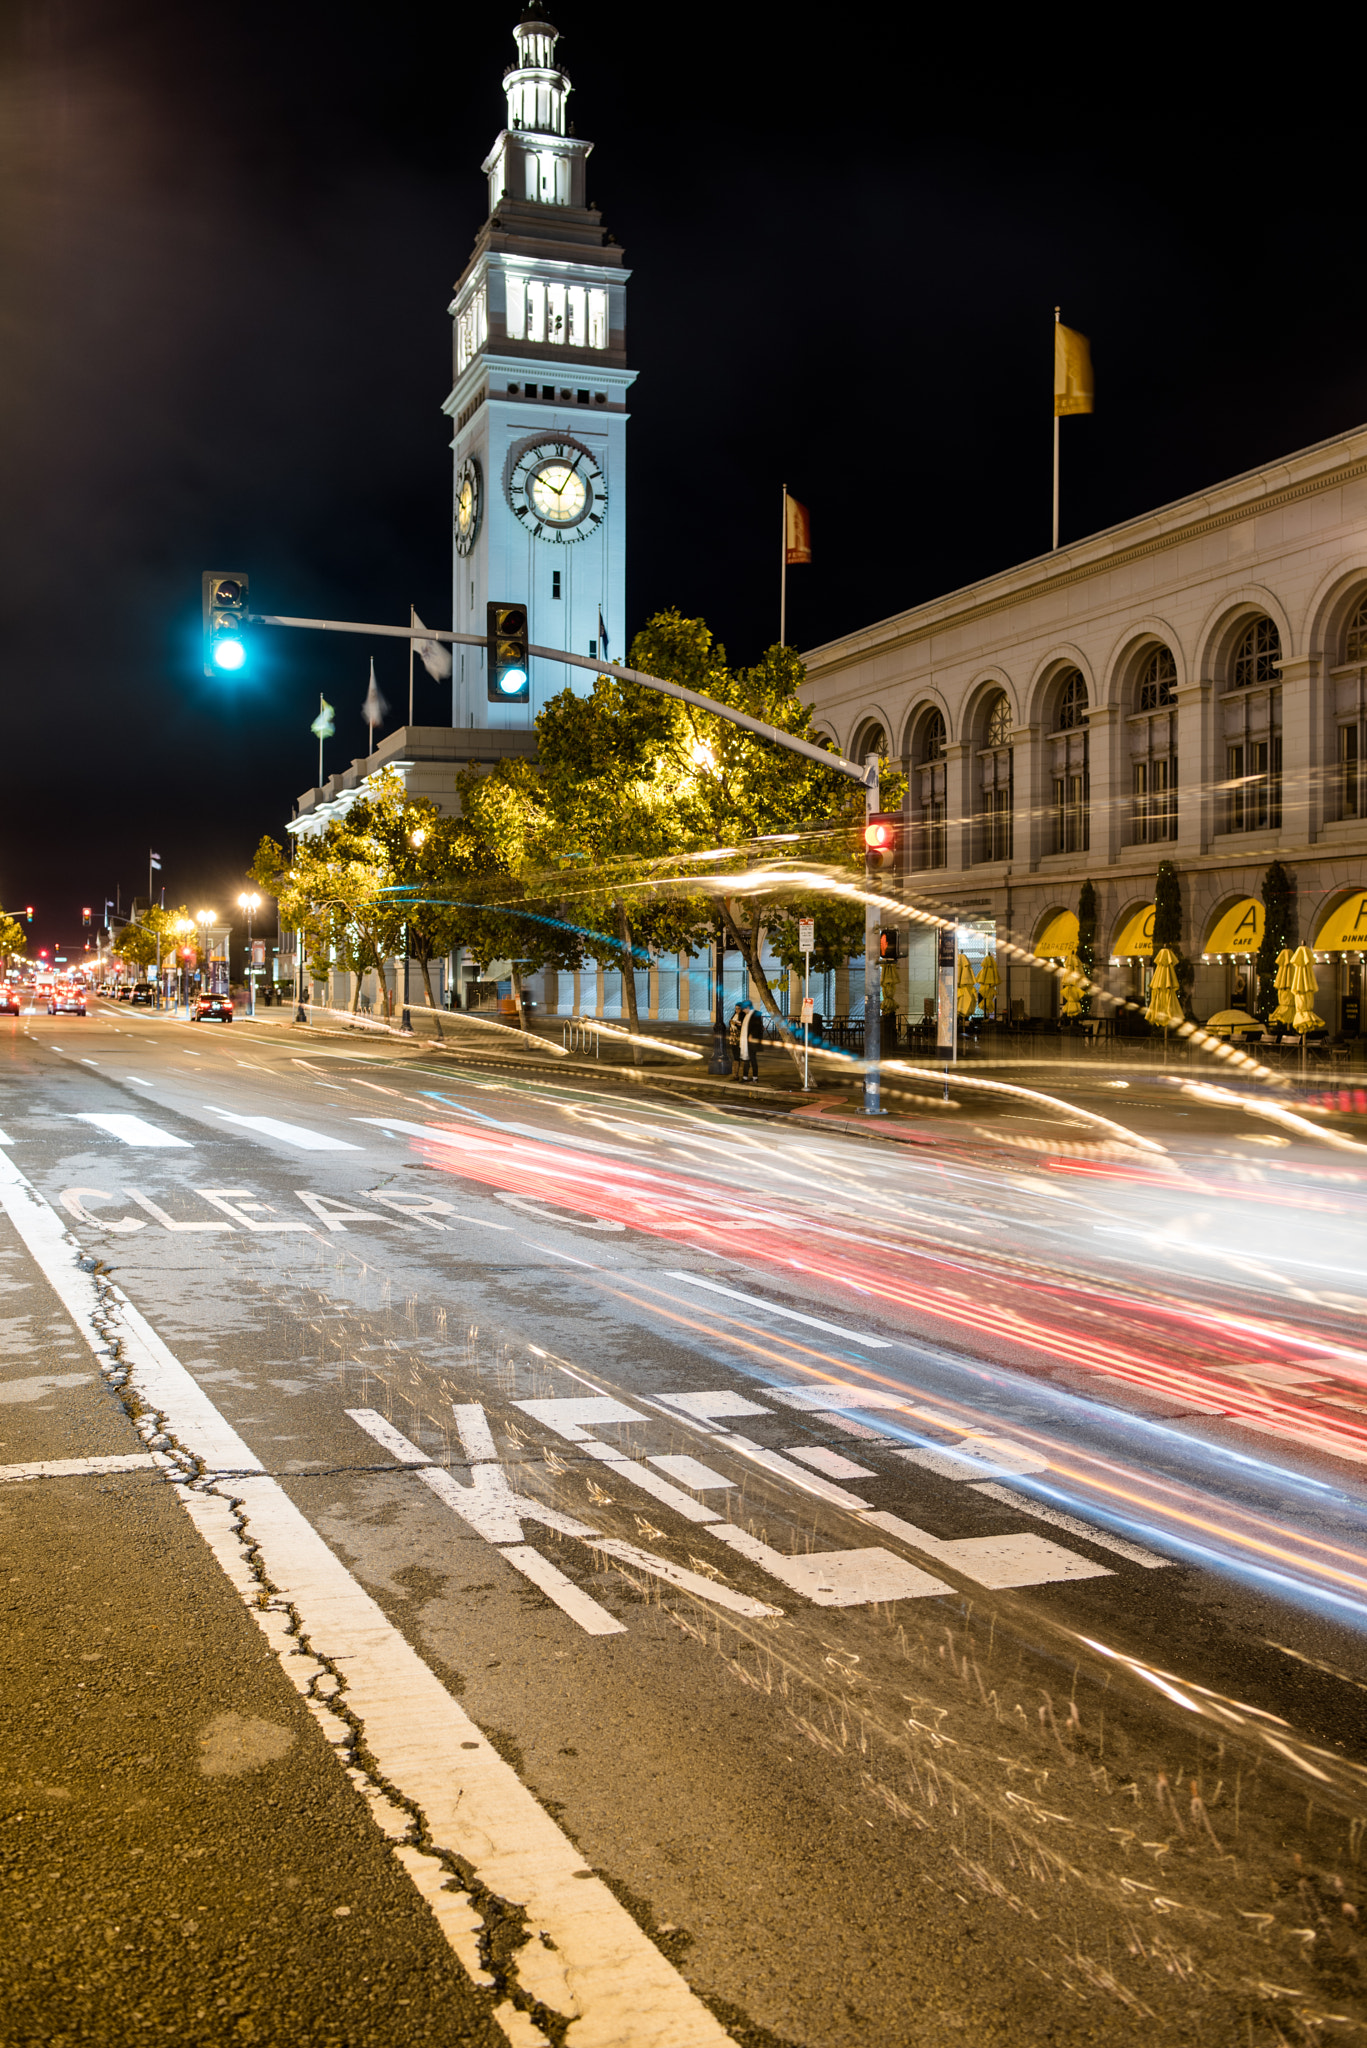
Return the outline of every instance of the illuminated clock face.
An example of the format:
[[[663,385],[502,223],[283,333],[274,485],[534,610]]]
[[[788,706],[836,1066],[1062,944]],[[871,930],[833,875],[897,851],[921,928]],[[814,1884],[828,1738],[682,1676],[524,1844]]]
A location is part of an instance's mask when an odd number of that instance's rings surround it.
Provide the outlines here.
[[[458,475],[456,489],[455,534],[457,552],[463,557],[468,555],[474,544],[478,528],[481,508],[480,474],[478,464],[472,459],[466,459]]]
[[[535,539],[557,544],[579,542],[599,530],[607,509],[607,488],[602,473],[589,451],[577,442],[564,439],[537,441],[523,450],[509,478],[509,501],[513,512]]]

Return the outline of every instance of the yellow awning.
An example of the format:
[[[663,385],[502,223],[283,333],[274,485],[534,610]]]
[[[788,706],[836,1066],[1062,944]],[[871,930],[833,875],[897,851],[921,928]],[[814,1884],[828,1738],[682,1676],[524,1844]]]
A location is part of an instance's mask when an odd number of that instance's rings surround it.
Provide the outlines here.
[[[1034,949],[1038,957],[1063,959],[1069,954],[1076,951],[1079,935],[1078,917],[1074,913],[1067,911],[1058,911],[1051,917]]]
[[[1349,950],[1356,951],[1367,950],[1367,891],[1360,891],[1351,896],[1331,912],[1313,941],[1313,950],[1324,951]]]
[[[1206,940],[1202,950],[1206,953],[1255,953],[1263,941],[1264,914],[1262,905],[1252,898],[1244,898],[1224,912]]]
[[[1151,903],[1136,911],[1127,921],[1112,945],[1111,956],[1117,958],[1153,957],[1153,931],[1156,907]]]

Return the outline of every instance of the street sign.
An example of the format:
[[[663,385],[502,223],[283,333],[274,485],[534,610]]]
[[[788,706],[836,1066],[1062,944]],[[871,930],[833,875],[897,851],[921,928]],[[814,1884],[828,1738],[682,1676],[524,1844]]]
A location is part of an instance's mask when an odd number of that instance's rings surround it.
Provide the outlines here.
[[[265,965],[266,950],[264,940],[256,939],[252,941],[251,954],[251,963],[253,967],[261,967]]]
[[[804,1025],[810,1025],[814,1019],[814,1000],[810,995],[805,997],[802,1002],[799,1021]]]
[[[815,940],[814,935],[815,922],[813,917],[799,918],[799,943],[801,951],[809,954],[814,951]]]

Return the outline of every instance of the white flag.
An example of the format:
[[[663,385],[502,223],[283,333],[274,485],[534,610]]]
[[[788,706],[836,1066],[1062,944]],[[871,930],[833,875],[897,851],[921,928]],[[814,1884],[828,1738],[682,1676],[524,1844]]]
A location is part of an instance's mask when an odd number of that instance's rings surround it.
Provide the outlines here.
[[[373,656],[371,659],[368,691],[362,707],[362,717],[372,729],[383,722],[389,711],[389,705],[380,692],[375,675]]]
[[[424,638],[415,638],[412,643],[415,651],[431,678],[435,680],[445,680],[451,676],[453,665],[451,648],[444,643]],[[421,627],[423,623],[414,608],[412,615],[413,625]]]

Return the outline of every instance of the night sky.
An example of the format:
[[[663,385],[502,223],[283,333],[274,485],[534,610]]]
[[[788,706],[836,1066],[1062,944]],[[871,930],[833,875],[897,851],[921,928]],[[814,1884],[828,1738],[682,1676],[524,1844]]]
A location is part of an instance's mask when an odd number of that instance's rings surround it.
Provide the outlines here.
[[[1230,13],[943,10],[648,9],[569,0],[556,12],[577,132],[596,141],[588,189],[628,256],[628,357],[640,374],[629,432],[629,626],[670,603],[706,617],[741,662],[776,638],[781,481],[812,507],[816,564],[790,576],[790,639],[807,646],[1040,552],[1048,544],[1053,305],[1093,339],[1098,413],[1063,423],[1065,542],[1367,419],[1361,148],[1352,75],[1295,48],[1290,17],[1271,46]],[[285,0],[9,0],[0,11],[0,625],[7,744],[0,896],[37,905],[35,944],[78,939],[81,905],[146,891],[148,845],[161,851],[167,900],[226,909],[262,831],[278,834],[317,766],[309,724],[321,688],[339,708],[329,772],[365,749],[360,707],[372,643],[259,634],[249,682],[207,682],[200,673],[200,570],[247,567],[257,609],[403,622],[411,598],[431,624],[449,624],[449,294],[488,206],[479,164],[500,129],[516,2],[471,9]],[[380,647],[379,680],[401,716],[406,658]],[[418,720],[449,717],[449,694],[419,674]]]

